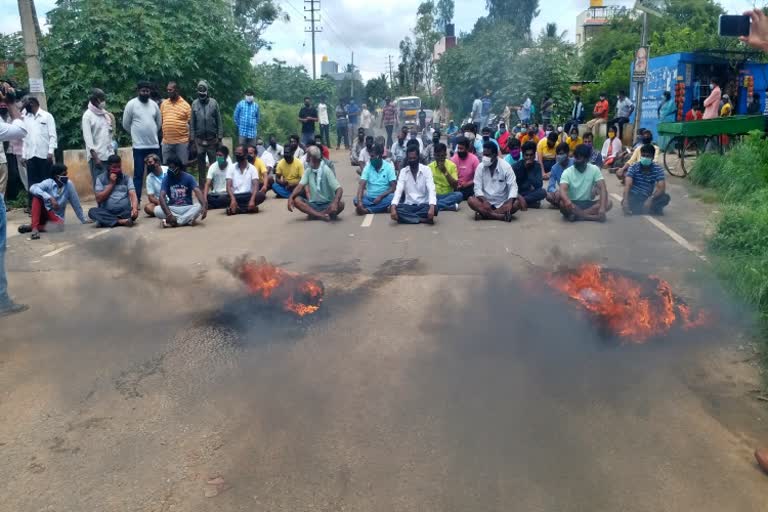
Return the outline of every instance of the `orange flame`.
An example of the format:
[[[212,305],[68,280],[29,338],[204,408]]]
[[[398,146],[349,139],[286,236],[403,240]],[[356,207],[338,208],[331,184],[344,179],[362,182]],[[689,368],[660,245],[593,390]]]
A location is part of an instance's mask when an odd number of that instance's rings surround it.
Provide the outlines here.
[[[685,329],[699,327],[707,323],[708,319],[706,313],[700,312],[694,319],[689,307],[673,294],[670,284],[656,276],[648,276],[647,282],[643,283],[624,274],[604,269],[596,264],[584,264],[575,270],[551,274],[548,279],[551,286],[575,300],[584,308],[598,317],[611,332],[637,343],[641,343],[652,337],[664,334],[677,325]]]
[[[293,313],[301,317],[317,312],[322,301],[324,290],[323,284],[317,279],[288,271],[270,264],[266,260],[256,261],[243,259],[235,263],[232,269],[233,273],[243,281],[252,294],[259,296],[267,302],[281,305],[283,310]]]

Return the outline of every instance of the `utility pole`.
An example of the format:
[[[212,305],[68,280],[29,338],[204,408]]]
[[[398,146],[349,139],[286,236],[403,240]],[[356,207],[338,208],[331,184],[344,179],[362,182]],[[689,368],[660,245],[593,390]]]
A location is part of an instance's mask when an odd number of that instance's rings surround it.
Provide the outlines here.
[[[637,82],[636,95],[636,103],[634,127],[633,126],[634,134],[636,134],[640,125],[642,113],[642,107],[644,87],[644,81],[647,77],[640,81]],[[643,11],[643,24],[641,40],[641,47],[647,47],[648,27],[648,13]],[[645,57],[649,58],[649,54]],[[624,134],[620,134],[620,136]]]
[[[394,79],[392,63],[392,55],[388,55],[389,70],[390,80],[390,87],[394,88]]]
[[[45,92],[42,71],[39,56],[37,33],[38,33],[36,16],[36,12],[33,0],[18,0],[18,7],[20,16],[24,46],[25,59],[29,78],[29,82],[30,94],[38,99],[42,109],[47,111],[47,100]]]
[[[351,55],[351,78],[350,83],[351,91],[350,98],[354,98],[354,82],[355,74],[354,57],[354,53],[352,50]]]
[[[322,32],[322,28],[317,25],[320,23],[320,0],[304,0],[305,5],[304,10],[305,12],[309,13],[309,17],[305,16],[305,22],[309,23],[309,27],[305,28],[305,32],[311,32],[312,36],[312,62],[313,80],[316,80],[316,53],[315,34],[318,32]]]

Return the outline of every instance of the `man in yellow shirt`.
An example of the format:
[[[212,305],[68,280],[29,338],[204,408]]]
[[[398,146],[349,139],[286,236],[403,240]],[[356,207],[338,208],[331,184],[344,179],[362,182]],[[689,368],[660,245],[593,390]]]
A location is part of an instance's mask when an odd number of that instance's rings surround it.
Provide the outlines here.
[[[278,197],[289,198],[294,188],[298,185],[302,178],[304,173],[304,166],[302,160],[294,156],[297,149],[297,143],[293,138],[290,143],[285,146],[284,157],[277,163],[275,171],[275,180],[272,186],[272,189]]]
[[[569,145],[569,149],[571,156],[577,146],[583,144],[583,139],[579,135],[579,129],[577,124],[571,128],[570,134],[565,141]]]
[[[447,146],[443,143],[437,143],[434,147],[434,154],[435,160],[427,166],[431,169],[437,197],[437,206],[439,211],[459,211],[459,204],[463,199],[463,194],[457,191],[458,187],[458,169],[455,163],[447,159]]]
[[[549,178],[550,171],[556,162],[556,150],[558,135],[557,131],[551,131],[547,137],[539,141],[537,148],[537,159],[543,171],[545,180]]]
[[[176,82],[169,82],[167,86],[168,99],[161,103],[160,108],[163,135],[162,150],[163,162],[174,156],[178,157],[185,166],[189,161],[188,147],[191,140],[190,132],[191,106],[180,95]]]
[[[258,151],[256,147],[250,144],[247,148],[247,159],[256,169],[258,174],[259,186],[260,187],[259,191],[265,194],[268,190],[271,181],[266,163],[258,156]]]

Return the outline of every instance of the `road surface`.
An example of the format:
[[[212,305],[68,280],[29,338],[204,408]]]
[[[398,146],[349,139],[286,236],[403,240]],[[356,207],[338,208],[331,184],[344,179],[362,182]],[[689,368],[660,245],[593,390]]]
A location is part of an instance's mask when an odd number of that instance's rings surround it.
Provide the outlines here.
[[[11,511],[467,511],[764,511],[768,479],[756,469],[750,451],[768,440],[765,409],[748,396],[758,381],[735,325],[639,346],[606,345],[571,305],[550,295],[541,275],[562,262],[588,260],[635,272],[659,274],[695,303],[714,302],[700,253],[710,206],[697,204],[677,182],[672,185],[673,201],[661,227],[643,218],[624,218],[614,209],[607,224],[567,224],[557,212],[545,209],[523,213],[512,223],[474,222],[470,210],[440,214],[435,226],[395,226],[386,215],[357,217],[350,205],[357,183],[344,152],[333,153],[349,207],[337,223],[310,222],[270,196],[259,215],[230,218],[216,210],[198,227],[162,231],[155,220],[143,219],[135,229],[102,230],[70,223],[67,233],[45,235],[40,242],[12,236],[8,261],[12,293],[31,311],[1,321],[0,366],[0,509]],[[270,262],[323,278],[328,293],[320,314],[302,322],[258,309],[220,263],[247,254],[266,257]],[[205,483],[220,476],[218,487]]]

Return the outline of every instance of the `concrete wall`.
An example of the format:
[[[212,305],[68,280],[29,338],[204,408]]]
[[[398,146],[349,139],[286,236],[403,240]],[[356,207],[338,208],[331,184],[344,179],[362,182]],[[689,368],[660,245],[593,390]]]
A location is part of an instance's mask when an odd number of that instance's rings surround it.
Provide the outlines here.
[[[92,200],[94,196],[91,177],[85,150],[67,150],[63,151],[64,164],[68,167],[68,176],[75,186],[81,201]],[[121,147],[117,150],[122,160],[122,166],[125,173],[130,176],[133,176],[133,164],[132,147]],[[232,138],[226,137],[221,142],[230,149],[230,153],[232,153]]]

